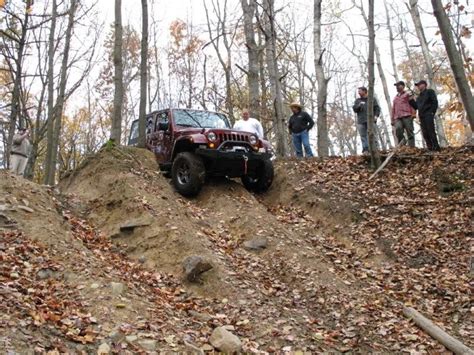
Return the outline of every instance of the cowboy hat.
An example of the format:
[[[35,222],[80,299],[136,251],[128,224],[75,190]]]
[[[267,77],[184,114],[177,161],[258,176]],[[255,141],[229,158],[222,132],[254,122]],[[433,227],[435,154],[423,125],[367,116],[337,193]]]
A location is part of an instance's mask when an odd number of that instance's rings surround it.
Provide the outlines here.
[[[301,104],[297,102],[294,102],[290,104],[289,107],[295,107],[301,109],[302,109],[302,105]]]

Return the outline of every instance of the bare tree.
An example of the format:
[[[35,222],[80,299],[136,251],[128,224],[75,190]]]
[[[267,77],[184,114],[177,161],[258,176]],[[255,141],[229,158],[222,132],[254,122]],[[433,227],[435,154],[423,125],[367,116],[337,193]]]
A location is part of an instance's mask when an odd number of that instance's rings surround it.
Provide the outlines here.
[[[322,0],[314,0],[314,12],[313,16],[314,24],[313,30],[314,44],[314,62],[316,74],[316,79],[318,84],[317,101],[317,111],[318,115],[317,120],[317,140],[318,156],[325,157],[329,155],[329,143],[327,117],[327,86],[330,79],[325,76],[323,64],[323,59],[324,51],[321,47],[321,10]]]
[[[288,144],[286,136],[286,127],[283,106],[283,100],[280,76],[277,63],[276,40],[275,15],[274,0],[264,0],[263,5],[264,25],[262,29],[265,37],[265,47],[266,61],[272,97],[272,101],[275,113],[274,117],[274,132],[276,140],[276,151],[278,155],[283,157],[288,155]]]
[[[49,184],[52,167],[55,163],[53,160],[53,145],[52,145],[54,133],[54,117],[55,119],[54,110],[54,68],[55,40],[55,31],[57,19],[57,0],[52,0],[52,9],[51,22],[48,43],[48,76],[47,80],[48,84],[47,115],[47,148],[45,160],[45,166],[44,183]]]
[[[429,49],[428,44],[424,31],[418,7],[418,0],[409,0],[409,4],[406,5],[410,13],[415,27],[416,33],[420,43],[425,64],[425,69],[429,85],[436,91],[437,85],[434,75],[433,66],[433,62],[431,54]],[[437,114],[435,120],[439,141],[441,147],[447,146],[447,143],[442,120]]]
[[[432,5],[435,17],[436,17],[444,44],[447,52],[451,67],[459,92],[471,129],[474,130],[474,101],[471,88],[465,74],[464,70],[463,59],[456,46],[453,36],[450,21],[440,0],[431,0]]]
[[[147,0],[141,0],[142,8],[142,28],[141,51],[140,74],[140,95],[139,118],[139,131],[138,146],[145,149],[146,139],[146,110],[147,88],[147,79],[148,57],[148,7]]]
[[[248,84],[249,96],[249,107],[252,117],[259,119],[260,113],[260,107],[259,72],[259,55],[260,49],[257,45],[255,38],[255,29],[254,20],[257,5],[255,0],[241,0],[241,4],[243,12],[244,28],[245,38],[248,57],[248,67],[246,71]]]
[[[119,145],[121,141],[122,126],[122,107],[124,95],[123,84],[123,69],[122,50],[123,36],[122,21],[121,6],[122,0],[115,0],[115,12],[114,35],[114,49],[113,53],[114,71],[114,94],[112,118],[112,125],[111,129],[110,140]]]
[[[368,99],[367,103],[368,123],[368,133],[369,151],[371,158],[371,164],[374,169],[378,168],[381,164],[378,149],[376,143],[375,132],[374,105],[374,64],[375,42],[374,15],[374,0],[369,0],[368,17],[369,46],[368,63]]]
[[[203,0],[203,3],[206,15],[208,31],[210,38],[210,42],[214,48],[218,59],[224,71],[226,93],[225,102],[226,110],[232,121],[234,120],[234,107],[232,89],[232,48],[237,33],[238,21],[231,29],[228,13],[228,8],[227,0],[220,1],[210,0],[213,8],[214,17],[216,20],[215,34],[211,26],[211,20],[210,18],[206,0]],[[221,42],[225,50],[225,58],[221,53],[220,49]]]

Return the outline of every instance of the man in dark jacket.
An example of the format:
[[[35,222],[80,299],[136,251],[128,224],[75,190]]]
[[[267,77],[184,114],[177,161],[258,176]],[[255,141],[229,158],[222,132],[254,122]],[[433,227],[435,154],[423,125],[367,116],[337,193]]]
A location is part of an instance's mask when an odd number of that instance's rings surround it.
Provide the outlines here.
[[[367,153],[369,147],[368,142],[367,107],[368,95],[368,91],[366,87],[359,87],[358,90],[359,98],[356,99],[353,108],[354,111],[357,115],[357,127],[362,143],[363,153]],[[380,107],[375,97],[374,98],[374,115],[376,118],[379,117],[381,112]]]
[[[434,90],[427,88],[427,83],[425,80],[421,80],[414,85],[419,89],[419,94],[415,101],[414,99],[410,100],[410,104],[414,109],[418,110],[418,115],[420,120],[420,124],[423,137],[429,150],[436,151],[440,150],[434,123],[435,115],[438,108],[438,103],[437,96]]]
[[[293,113],[289,120],[289,126],[288,124],[289,131],[292,137],[293,143],[297,157],[303,157],[303,148],[304,146],[305,156],[308,157],[313,157],[313,155],[309,140],[309,130],[314,126],[314,122],[310,115],[306,112],[302,110],[302,106],[298,103],[293,103],[289,105]]]

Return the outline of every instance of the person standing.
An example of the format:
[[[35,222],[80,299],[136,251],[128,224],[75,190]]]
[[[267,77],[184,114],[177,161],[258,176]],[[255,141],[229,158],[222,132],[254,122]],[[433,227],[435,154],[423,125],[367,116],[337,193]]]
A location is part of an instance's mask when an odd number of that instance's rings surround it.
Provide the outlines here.
[[[28,160],[31,145],[29,139],[29,130],[25,128],[20,128],[18,132],[13,137],[13,143],[10,152],[10,169],[13,174],[23,176]]]
[[[359,87],[358,92],[359,98],[356,99],[353,106],[353,110],[357,115],[357,129],[360,136],[363,150],[363,154],[368,152],[369,148],[368,141],[368,124],[367,111],[368,91],[366,87]],[[380,116],[381,110],[379,104],[374,96],[374,115],[376,119]]]
[[[298,103],[290,103],[290,108],[293,114],[290,118],[288,126],[290,134],[291,135],[296,154],[296,156],[300,158],[303,157],[303,148],[306,157],[313,157],[313,155],[309,140],[309,131],[314,125],[314,121],[310,115],[306,112],[302,110],[302,106]]]
[[[255,134],[259,138],[263,138],[264,136],[263,128],[261,124],[257,119],[253,118],[251,118],[248,109],[244,109],[242,112],[242,119],[235,122],[235,123],[233,128],[240,131],[249,132]]]
[[[405,84],[402,80],[394,84],[396,86],[397,94],[393,101],[391,117],[392,125],[394,125],[397,139],[400,142],[405,139],[405,132],[407,136],[405,142],[407,141],[410,147],[415,147],[414,126],[413,121],[414,111],[411,105],[410,101],[413,97],[413,95],[405,90]]]
[[[425,80],[421,80],[414,84],[419,90],[419,94],[417,98],[410,101],[411,106],[418,111],[418,115],[420,120],[420,124],[423,137],[429,150],[434,151],[439,151],[440,149],[435,128],[435,123],[434,121],[436,112],[438,108],[438,103],[437,96],[434,90],[427,88],[427,83]]]

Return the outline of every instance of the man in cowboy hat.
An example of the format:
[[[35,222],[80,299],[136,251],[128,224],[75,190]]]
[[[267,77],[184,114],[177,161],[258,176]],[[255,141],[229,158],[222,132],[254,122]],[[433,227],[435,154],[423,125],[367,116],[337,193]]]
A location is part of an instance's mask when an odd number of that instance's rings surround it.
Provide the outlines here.
[[[438,103],[437,96],[434,90],[427,88],[427,83],[425,80],[421,80],[414,84],[419,89],[419,94],[416,100],[412,99],[410,101],[411,106],[418,111],[418,115],[420,120],[420,124],[423,137],[429,150],[435,151],[439,151],[440,149],[435,128],[434,118],[438,107]]]
[[[302,110],[302,106],[298,103],[294,102],[289,105],[293,115],[290,117],[288,127],[290,132],[297,157],[303,157],[303,148],[304,146],[305,157],[313,157],[313,155],[310,144],[309,139],[309,130],[314,126],[314,122],[310,115],[306,112]]]
[[[412,93],[405,91],[405,84],[403,81],[399,81],[393,85],[396,85],[397,94],[393,100],[391,118],[392,124],[395,128],[395,131],[398,142],[400,142],[405,139],[405,131],[407,136],[406,139],[410,147],[415,147],[414,126],[413,121],[414,111],[411,106]]]
[[[28,161],[28,157],[30,152],[29,130],[25,128],[20,128],[17,133],[13,136],[13,143],[10,152],[10,169],[13,174],[23,176]]]

